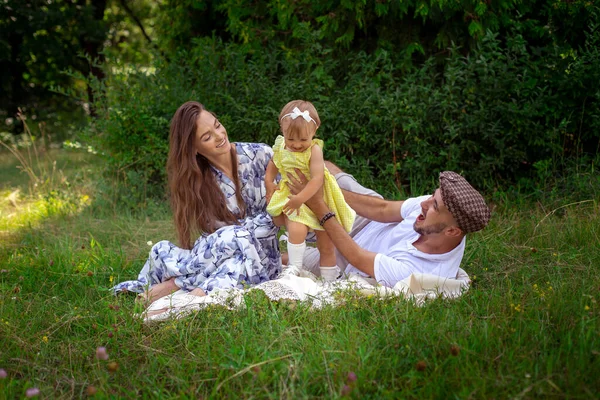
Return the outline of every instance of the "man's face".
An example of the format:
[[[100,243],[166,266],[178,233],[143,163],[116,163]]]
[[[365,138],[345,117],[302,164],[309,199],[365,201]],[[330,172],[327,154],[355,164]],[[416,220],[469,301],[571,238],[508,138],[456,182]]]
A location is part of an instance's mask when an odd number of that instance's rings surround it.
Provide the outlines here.
[[[437,189],[432,197],[422,202],[421,201],[422,213],[417,218],[413,226],[414,230],[421,235],[430,235],[443,233],[448,228],[457,225],[452,215],[443,202],[440,189]]]

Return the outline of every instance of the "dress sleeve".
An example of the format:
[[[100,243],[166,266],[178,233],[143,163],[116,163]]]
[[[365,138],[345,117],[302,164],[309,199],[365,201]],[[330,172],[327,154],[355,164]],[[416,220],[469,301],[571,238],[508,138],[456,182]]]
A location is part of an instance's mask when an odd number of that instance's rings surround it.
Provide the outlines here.
[[[312,145],[318,145],[321,149],[322,151],[324,148],[324,144],[323,140],[314,138],[312,141]]]
[[[272,149],[273,153],[273,161],[278,169],[281,171],[281,163],[282,157],[281,150],[283,149],[284,143],[284,137],[280,135],[276,137],[276,139]]]

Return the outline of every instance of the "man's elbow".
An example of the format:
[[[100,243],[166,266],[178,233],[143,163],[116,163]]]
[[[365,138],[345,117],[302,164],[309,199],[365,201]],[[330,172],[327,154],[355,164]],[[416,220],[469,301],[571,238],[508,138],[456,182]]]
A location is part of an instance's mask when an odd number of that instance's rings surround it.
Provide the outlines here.
[[[355,261],[350,263],[359,270],[367,274],[372,277],[374,277],[374,257],[371,256],[370,252],[364,251],[356,252]]]

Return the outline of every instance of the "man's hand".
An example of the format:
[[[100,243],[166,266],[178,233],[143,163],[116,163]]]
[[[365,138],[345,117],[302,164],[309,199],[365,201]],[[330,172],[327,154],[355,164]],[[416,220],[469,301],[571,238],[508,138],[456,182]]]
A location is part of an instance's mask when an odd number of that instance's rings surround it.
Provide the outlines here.
[[[295,172],[297,177],[290,173],[287,174],[288,180],[288,187],[292,195],[296,195],[300,193],[304,189],[308,182],[308,180],[301,170],[295,167]]]

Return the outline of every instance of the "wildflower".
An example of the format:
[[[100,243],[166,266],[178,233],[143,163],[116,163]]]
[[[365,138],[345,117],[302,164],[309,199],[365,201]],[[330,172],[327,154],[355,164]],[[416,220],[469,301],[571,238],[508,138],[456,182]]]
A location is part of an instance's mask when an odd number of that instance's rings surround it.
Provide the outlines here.
[[[114,372],[118,370],[118,364],[114,361],[107,364],[107,368],[109,371],[110,372]]]
[[[101,360],[108,360],[109,356],[105,347],[98,347],[96,350],[96,357]]]
[[[113,283],[114,277],[111,275],[109,278],[109,282],[112,283]]]
[[[0,368],[0,379],[5,379],[7,376],[7,372],[3,369]]]
[[[48,343],[49,340],[47,336],[43,336],[42,340],[44,343]]]
[[[454,356],[458,356],[459,352],[460,352],[460,348],[456,345],[452,345],[450,349],[450,353]]]
[[[590,307],[587,305],[585,305],[584,310],[586,311],[590,310]]]
[[[89,396],[93,396],[97,393],[97,389],[93,386],[92,387],[91,385],[86,388],[86,394]]]
[[[25,395],[29,398],[38,396],[40,394],[40,390],[37,388],[29,388],[28,390],[27,388]]]
[[[152,241],[148,241],[147,244],[148,246],[152,246],[153,244],[153,242]]]
[[[341,390],[341,395],[343,396],[347,396],[351,394],[352,388],[350,386],[346,385],[344,385]]]
[[[353,372],[348,372],[347,377],[347,381],[348,383],[352,383],[356,381],[357,379],[357,375]]]

